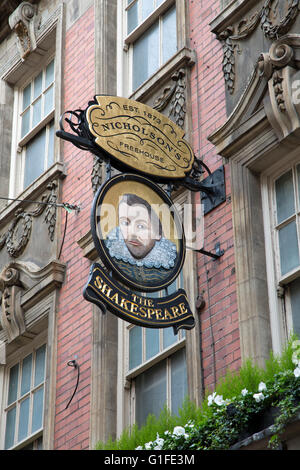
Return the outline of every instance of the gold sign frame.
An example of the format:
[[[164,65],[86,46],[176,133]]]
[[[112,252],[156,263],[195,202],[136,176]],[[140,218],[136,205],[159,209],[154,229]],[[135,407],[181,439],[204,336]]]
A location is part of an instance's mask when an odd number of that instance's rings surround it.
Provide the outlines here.
[[[86,119],[90,133],[95,138],[95,144],[124,166],[147,175],[161,179],[171,180],[184,178],[192,169],[194,161],[194,154],[192,148],[184,138],[184,131],[172,121],[162,114],[145,104],[121,97],[102,95],[96,95],[95,102],[86,109]]]

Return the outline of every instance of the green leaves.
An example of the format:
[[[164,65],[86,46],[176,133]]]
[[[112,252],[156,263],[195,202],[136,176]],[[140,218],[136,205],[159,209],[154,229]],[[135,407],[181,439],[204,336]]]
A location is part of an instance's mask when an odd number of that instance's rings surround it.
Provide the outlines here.
[[[140,428],[135,425],[131,430],[125,430],[118,441],[110,441],[105,444],[99,444],[98,449],[124,449],[173,450],[223,450],[229,448],[243,438],[259,431],[258,426],[271,426],[263,420],[264,414],[271,410],[275,410],[276,414],[272,426],[272,436],[269,442],[270,448],[278,448],[280,441],[280,437],[289,422],[300,410],[300,376],[297,371],[300,366],[300,342],[293,337],[279,358],[272,353],[263,370],[249,360],[244,363],[240,370],[235,372],[229,371],[220,382],[213,393],[208,394],[201,407],[197,408],[194,403],[187,398],[177,416],[172,415],[166,407],[159,417],[149,416],[146,425]]]

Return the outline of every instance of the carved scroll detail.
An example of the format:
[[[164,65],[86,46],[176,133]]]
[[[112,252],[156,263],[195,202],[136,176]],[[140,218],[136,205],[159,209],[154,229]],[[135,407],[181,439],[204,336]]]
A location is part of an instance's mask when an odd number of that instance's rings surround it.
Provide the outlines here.
[[[15,213],[15,217],[6,233],[0,236],[0,252],[5,245],[10,256],[17,259],[24,251],[30,239],[32,228],[32,217],[39,217],[46,209],[45,220],[48,226],[48,231],[50,240],[53,241],[54,237],[56,221],[56,213],[57,209],[55,204],[57,199],[57,182],[52,182],[47,187],[49,192],[43,196],[41,200],[44,204],[39,204],[35,210],[27,212],[22,209],[18,209]]]
[[[95,194],[102,182],[102,171],[103,161],[99,159],[98,155],[94,155],[93,161],[93,165],[91,177],[92,187],[93,193]]]
[[[26,329],[25,327],[24,314],[21,305],[21,296],[22,286],[19,277],[19,270],[9,267],[4,269],[0,275],[0,323],[7,336],[8,343],[24,333]]]
[[[186,88],[185,73],[184,69],[180,69],[180,70],[174,73],[171,77],[174,82],[173,86],[169,86],[165,87],[163,92],[161,96],[157,98],[153,106],[153,108],[160,112],[161,112],[167,107],[170,102],[171,104],[168,116],[171,119],[179,126],[183,128],[185,120],[186,110],[186,103],[185,90]]]
[[[21,59],[24,61],[29,54],[37,48],[36,39],[35,26],[37,11],[37,7],[28,2],[22,2],[14,12],[10,15],[9,20],[9,24],[12,30],[16,33],[18,41],[18,46],[20,53]]]
[[[277,39],[288,32],[298,16],[300,8],[300,0],[290,0],[288,5],[286,15],[277,24],[273,24],[270,15],[274,1],[275,0],[265,0],[264,4],[259,12],[258,10],[250,19],[244,19],[237,24],[239,25],[228,27],[216,37],[223,43],[223,63],[222,65],[224,77],[227,88],[230,94],[233,94],[235,82],[235,50],[238,46],[238,41],[241,41],[249,37],[257,27],[259,23],[265,37],[272,40]],[[278,6],[278,1],[272,10],[276,13]]]

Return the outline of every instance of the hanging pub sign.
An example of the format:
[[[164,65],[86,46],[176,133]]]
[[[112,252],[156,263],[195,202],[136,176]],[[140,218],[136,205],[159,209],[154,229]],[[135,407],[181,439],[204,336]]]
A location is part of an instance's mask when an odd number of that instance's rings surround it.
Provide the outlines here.
[[[145,177],[133,174],[119,174],[107,181],[100,189],[94,199],[91,218],[91,225],[93,240],[101,259],[108,269],[113,271],[116,277],[130,287],[136,290],[145,292],[162,290],[172,283],[176,279],[182,268],[185,257],[185,243],[183,229],[178,213],[172,201],[160,187]]]
[[[93,264],[83,294],[85,299],[131,323],[145,327],[160,328],[173,326],[176,334],[180,328],[191,329],[196,325],[189,305],[186,293],[183,289],[176,289],[176,281],[182,269],[185,258],[185,239],[183,226],[171,196],[162,189],[162,185],[168,186],[169,191],[173,184],[181,185],[191,190],[204,192],[210,209],[224,201],[224,179],[220,171],[216,179],[203,162],[195,158],[192,148],[184,138],[184,131],[168,118],[147,105],[121,97],[96,95],[85,110],[68,111],[62,116],[57,136],[71,142],[80,149],[90,151],[106,164],[107,178],[95,195],[91,213],[91,231],[100,262]],[[110,177],[110,166],[120,170],[120,174]],[[73,133],[65,132],[63,121],[67,122]],[[212,254],[203,250],[202,252],[217,259],[222,253]],[[210,176],[201,182],[200,177],[205,170]]]
[[[188,142],[183,139],[184,131],[172,121],[165,116],[146,105],[124,98],[97,95],[95,102],[86,109],[86,118],[89,130],[94,138],[95,144],[105,151],[115,160],[115,164],[128,167],[151,176],[167,179],[175,179],[182,178],[191,171],[194,160],[194,154]]]
[[[140,295],[114,281],[99,264],[95,263],[92,267],[90,272],[90,276],[84,290],[84,295],[85,299],[97,305],[105,312],[107,308],[113,313],[124,320],[139,326],[154,328],[160,328],[173,327],[176,334],[180,328],[189,329],[194,328],[195,324],[193,315],[190,309],[186,294],[184,290],[180,289],[174,294],[162,297],[158,297],[152,298]]]
[[[91,216],[91,228],[94,243],[103,264],[114,277],[107,274],[100,264],[96,263],[92,266],[90,276],[84,291],[85,298],[103,308],[103,304],[121,318],[141,326],[156,327],[166,327],[173,326],[176,332],[180,328],[193,328],[194,319],[190,309],[185,291],[181,289],[170,295],[166,295],[167,287],[176,280],[182,268],[185,257],[185,244],[183,228],[176,209],[168,195],[156,184],[147,178],[137,174],[120,174],[111,178],[100,187],[94,199]],[[148,297],[137,293],[157,292],[163,291],[163,297]]]

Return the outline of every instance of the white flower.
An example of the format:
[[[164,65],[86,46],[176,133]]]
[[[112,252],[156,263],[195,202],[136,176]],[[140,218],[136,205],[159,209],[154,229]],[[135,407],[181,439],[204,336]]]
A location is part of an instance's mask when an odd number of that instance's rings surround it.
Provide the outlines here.
[[[145,448],[146,450],[150,450],[152,445],[153,445],[152,441],[149,442],[145,444]]]
[[[226,403],[224,402],[226,401],[224,401],[222,396],[218,395],[217,395],[214,400],[217,405],[220,406]]]
[[[220,406],[226,403],[221,395],[217,395],[216,392],[212,392],[214,393],[208,396],[208,406],[210,406],[214,403],[215,403],[219,406]]]
[[[295,368],[294,373],[294,374],[297,379],[300,375],[300,367],[299,366]]]
[[[137,446],[139,447],[135,448],[135,450],[143,450],[143,447],[141,446]]]
[[[292,361],[295,365],[299,365],[300,359],[300,350],[295,351],[292,355]]]
[[[164,439],[159,437],[158,433],[157,432],[157,437],[155,441],[154,440],[154,444],[156,444],[156,447],[155,445],[154,450],[161,450],[164,443]]]
[[[258,387],[258,391],[261,392],[267,388],[265,383],[264,382],[260,382],[259,386]]]
[[[211,406],[213,404],[215,396],[216,396],[216,392],[212,392],[214,393],[208,396],[208,406]]]
[[[300,340],[296,340],[292,342],[292,349],[298,349],[300,346]]]
[[[254,394],[253,397],[256,401],[256,402],[260,402],[260,401],[264,400],[265,397],[264,397],[263,393],[256,393],[258,394]]]
[[[184,435],[185,434],[185,430],[184,428],[180,426],[176,426],[173,431],[173,435],[178,436]]]
[[[248,392],[248,391],[245,387],[241,392],[242,396],[246,396]]]

